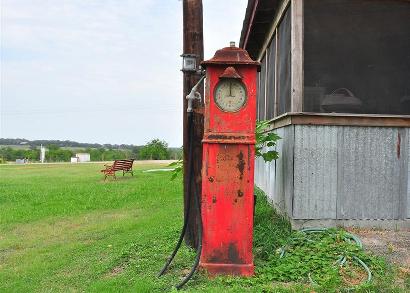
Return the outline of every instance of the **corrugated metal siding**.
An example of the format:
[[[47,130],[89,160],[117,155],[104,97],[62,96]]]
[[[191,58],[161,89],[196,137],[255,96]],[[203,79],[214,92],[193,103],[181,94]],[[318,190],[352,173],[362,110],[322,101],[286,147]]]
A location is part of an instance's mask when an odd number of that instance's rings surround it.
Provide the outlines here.
[[[274,197],[273,199],[274,193],[274,189],[276,181],[276,172],[275,167],[276,163],[277,162],[273,161],[266,164],[269,165],[270,170],[268,183],[267,188],[271,201],[274,202]],[[276,149],[276,146],[275,148],[272,149]],[[280,208],[282,208],[281,206]]]
[[[295,132],[294,179],[294,191],[293,218],[298,219],[336,219],[337,176],[337,126],[318,126],[314,127],[302,125],[295,125]]]
[[[338,172],[339,183],[337,218],[342,219],[399,219],[404,188],[401,186],[407,182],[403,172],[403,162],[407,158],[398,153],[398,141],[401,140],[400,152],[407,151],[407,140],[406,129],[375,127],[340,127],[339,132],[339,149]]]
[[[271,184],[270,181],[271,178],[270,177],[271,172],[270,167],[271,164],[269,163],[265,163],[264,166],[263,170],[264,174],[264,181],[263,183],[265,190],[270,191],[270,188],[269,188]],[[265,148],[265,150],[266,152],[268,148]]]
[[[256,159],[255,170],[255,184],[260,188],[269,196],[269,195],[267,192],[266,180],[265,179],[266,175],[265,168],[265,164],[262,158],[258,158]]]
[[[256,186],[259,186],[257,187],[264,189],[261,187],[260,180],[260,175],[259,168],[261,161],[260,163],[260,158],[256,158],[255,163],[255,164],[254,181]]]
[[[409,129],[399,129],[399,134],[404,136],[401,139],[404,145],[400,146],[402,150],[400,155],[403,159],[400,160],[400,204],[399,219],[403,219],[407,218],[409,201],[408,196],[408,187],[409,183],[408,179],[409,165],[409,159],[408,161],[409,155]]]
[[[275,167],[275,185],[270,191],[274,193],[272,197],[274,204],[283,210],[289,215],[291,215],[292,208],[293,188],[293,181],[289,179],[293,178],[293,170],[294,126],[292,125],[283,128],[277,129],[277,133],[282,139],[278,141],[277,150],[279,154],[279,158],[276,162]]]
[[[257,158],[256,160],[255,175],[255,184],[264,191],[271,202],[273,203],[274,201],[273,195],[274,195],[273,189],[275,185],[275,161],[266,163],[264,161],[262,158]],[[264,152],[268,150],[273,148],[266,148],[265,147]]]
[[[284,171],[286,181],[285,186],[285,204],[286,212],[290,215],[292,214],[293,206],[294,188],[294,184],[293,180],[289,180],[289,178],[294,178],[294,159],[295,137],[295,126],[293,125],[285,128],[285,132],[284,141],[285,143],[282,155],[285,161],[286,161]]]
[[[260,188],[266,192],[266,179],[265,181],[266,174],[265,169],[265,165],[262,158],[259,168],[259,176],[260,184]]]
[[[265,181],[263,185],[264,187],[265,192],[269,198],[271,202],[274,202],[273,199],[274,192],[273,189],[275,185],[275,161],[271,162],[266,162],[268,163],[263,162],[263,158],[262,160],[264,166],[265,166],[264,170],[265,174],[265,178],[264,176]],[[263,150],[266,151],[270,150],[275,148],[270,148],[267,147]]]
[[[283,169],[284,162],[281,157],[282,157],[284,141],[284,134],[285,128],[280,128],[275,131],[282,139],[278,141],[276,147],[276,151],[281,155],[278,160],[277,159],[273,165],[275,169],[275,185],[273,185],[269,191],[269,196],[271,197],[273,204],[281,210],[285,210],[285,203],[284,201],[285,195],[283,186],[284,182],[283,173],[282,169]]]
[[[277,142],[276,150],[281,154],[278,160],[266,164],[261,157],[256,160],[255,175],[255,184],[265,192],[272,203],[281,210],[291,214],[292,207],[293,183],[289,178],[293,178],[293,144],[294,126],[290,126],[276,130],[278,134],[282,139]]]
[[[407,200],[406,204],[407,214],[407,218],[410,218],[410,129],[407,129],[408,145],[408,157],[407,164],[408,172],[407,189]]]
[[[276,147],[280,157],[276,162],[265,164],[262,159],[258,159],[255,171],[256,184],[264,190],[275,205],[294,219],[401,219],[410,218],[410,128],[374,127],[324,126],[292,125],[275,130],[282,138]]]

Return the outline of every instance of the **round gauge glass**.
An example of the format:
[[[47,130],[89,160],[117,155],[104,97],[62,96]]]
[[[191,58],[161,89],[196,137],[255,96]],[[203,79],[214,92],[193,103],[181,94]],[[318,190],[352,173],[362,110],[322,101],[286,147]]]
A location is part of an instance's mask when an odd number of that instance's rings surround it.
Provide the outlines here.
[[[236,112],[240,110],[246,103],[247,99],[247,94],[245,86],[240,80],[234,79],[222,79],[217,85],[215,89],[214,95],[214,99],[216,104],[222,111],[229,112]]]

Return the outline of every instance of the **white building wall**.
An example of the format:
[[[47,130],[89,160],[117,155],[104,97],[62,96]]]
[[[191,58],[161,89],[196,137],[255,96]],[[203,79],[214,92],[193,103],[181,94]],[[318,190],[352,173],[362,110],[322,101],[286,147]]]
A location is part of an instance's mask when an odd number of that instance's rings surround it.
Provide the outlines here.
[[[79,153],[77,154],[76,155],[77,159],[78,157],[78,162],[89,162],[90,160],[90,154],[88,153]]]

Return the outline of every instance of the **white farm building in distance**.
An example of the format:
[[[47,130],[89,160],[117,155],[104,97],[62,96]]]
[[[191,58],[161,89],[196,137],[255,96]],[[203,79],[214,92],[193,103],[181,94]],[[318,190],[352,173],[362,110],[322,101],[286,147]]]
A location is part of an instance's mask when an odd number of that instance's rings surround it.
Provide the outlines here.
[[[77,153],[74,158],[73,156],[71,159],[71,163],[85,162],[89,162],[90,160],[90,154],[88,153]]]

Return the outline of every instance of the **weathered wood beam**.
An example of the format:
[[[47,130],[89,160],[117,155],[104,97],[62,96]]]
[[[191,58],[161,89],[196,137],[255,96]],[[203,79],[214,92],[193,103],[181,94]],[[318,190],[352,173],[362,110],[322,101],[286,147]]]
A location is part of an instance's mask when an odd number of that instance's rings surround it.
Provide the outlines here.
[[[199,215],[194,207],[194,200],[193,193],[189,202],[188,183],[191,179],[191,192],[196,191],[201,198],[202,183],[201,179],[202,159],[202,142],[204,126],[203,125],[203,106],[200,101],[194,101],[193,126],[194,130],[192,139],[193,145],[193,157],[194,177],[190,179],[189,168],[190,164],[189,157],[189,146],[190,140],[188,132],[187,107],[187,102],[186,97],[189,93],[194,85],[199,81],[200,77],[198,74],[190,72],[184,72],[183,81],[183,144],[184,166],[184,178],[183,182],[184,188],[184,217],[188,217],[187,210],[188,205],[190,205],[189,221],[185,235],[185,242],[190,246],[196,248],[198,244],[197,224]],[[203,17],[202,0],[183,0],[183,54],[194,54],[198,55],[197,64],[203,60],[204,51],[203,46]],[[203,86],[199,88],[199,92],[203,93]]]
[[[303,0],[291,0],[291,68],[291,112],[303,112],[303,89],[304,79],[303,56]]]

